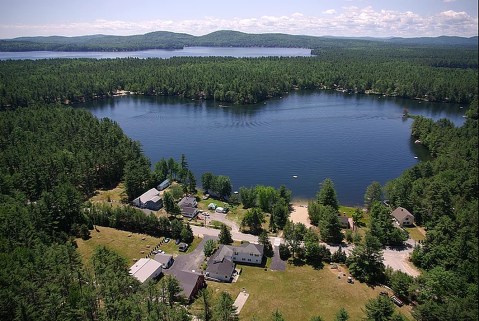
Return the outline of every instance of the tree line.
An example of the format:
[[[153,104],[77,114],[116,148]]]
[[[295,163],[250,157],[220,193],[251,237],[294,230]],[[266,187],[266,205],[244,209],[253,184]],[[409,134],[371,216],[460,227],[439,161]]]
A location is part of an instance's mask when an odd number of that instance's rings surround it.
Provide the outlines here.
[[[192,99],[204,99],[235,104],[253,104],[300,89],[327,89],[361,93],[369,93],[435,101],[469,103],[477,93],[478,74],[477,69],[477,52],[457,51],[457,56],[442,58],[450,62],[439,62],[440,58],[431,58],[429,62],[424,62],[409,53],[401,58],[385,58],[395,51],[387,50],[378,54],[372,49],[356,52],[347,48],[334,48],[321,53],[318,57],[271,57],[265,58],[187,57],[164,59],[58,59],[27,61],[0,61],[0,108],[9,108],[29,106],[34,104],[59,102],[64,104],[77,103],[112,96],[120,89],[143,95],[177,96]],[[423,49],[416,54],[424,56],[429,50],[434,57],[434,49]]]

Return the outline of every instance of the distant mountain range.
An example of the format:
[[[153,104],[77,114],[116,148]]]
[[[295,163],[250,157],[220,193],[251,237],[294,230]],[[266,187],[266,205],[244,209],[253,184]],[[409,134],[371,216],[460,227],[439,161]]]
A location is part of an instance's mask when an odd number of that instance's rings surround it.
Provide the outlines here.
[[[478,47],[478,36],[467,38],[450,36],[407,38],[394,37],[390,38],[356,37],[358,38],[325,36],[321,37],[300,35],[293,35],[277,33],[252,34],[228,30],[221,30],[202,36],[195,36],[187,34],[162,31],[148,33],[142,35],[122,36],[100,35],[93,35],[73,37],[54,36],[42,37],[23,37],[0,40],[0,51],[127,51],[153,49],[180,49],[186,46],[233,47],[291,47],[317,49],[326,47],[363,46],[386,44],[393,44],[417,46],[449,46]]]

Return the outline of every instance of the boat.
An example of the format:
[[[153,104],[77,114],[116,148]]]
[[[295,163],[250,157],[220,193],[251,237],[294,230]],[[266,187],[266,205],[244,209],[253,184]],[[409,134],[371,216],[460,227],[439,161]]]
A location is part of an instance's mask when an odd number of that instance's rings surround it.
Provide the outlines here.
[[[297,178],[299,177],[296,175],[291,176],[296,179]]]
[[[419,139],[415,140],[414,144],[415,143],[416,144],[420,144],[421,142]]]
[[[414,159],[418,159],[417,155],[416,157],[415,155]]]

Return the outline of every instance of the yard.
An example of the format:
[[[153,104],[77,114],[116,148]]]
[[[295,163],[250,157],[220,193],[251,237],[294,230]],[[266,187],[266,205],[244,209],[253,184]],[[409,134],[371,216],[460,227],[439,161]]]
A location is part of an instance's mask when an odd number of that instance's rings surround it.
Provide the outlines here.
[[[108,190],[98,190],[96,191],[94,196],[90,198],[91,203],[96,203],[101,202],[115,204],[119,205],[123,203],[127,198],[123,182],[119,184],[115,188]]]
[[[90,264],[90,259],[96,246],[105,246],[114,251],[126,259],[128,264],[132,264],[135,259],[139,259],[145,257],[155,246],[161,242],[162,238],[158,238],[142,234],[128,232],[106,227],[97,226],[97,231],[95,230],[91,231],[91,238],[85,241],[80,238],[76,239],[78,250],[85,264]],[[159,248],[170,254],[179,254],[178,247],[173,239],[168,243],[163,243]],[[186,253],[193,251],[202,240],[196,236]]]
[[[309,320],[312,316],[319,315],[325,320],[333,320],[338,310],[343,306],[348,312],[351,320],[361,320],[364,316],[363,310],[365,304],[369,299],[377,296],[383,288],[372,288],[358,282],[351,284],[347,283],[346,276],[339,279],[337,270],[332,270],[327,264],[322,270],[315,270],[309,266],[288,266],[285,272],[266,271],[258,267],[237,265],[242,268],[242,272],[237,283],[224,283],[208,282],[208,288],[212,290],[215,295],[224,290],[230,293],[234,300],[243,287],[250,295],[240,314],[240,320],[251,320],[254,316],[261,320],[269,320],[272,312],[278,309],[287,321],[302,320]],[[398,308],[407,318],[412,319],[409,307]],[[191,308],[192,312],[198,312],[201,308],[200,302],[195,302]]]

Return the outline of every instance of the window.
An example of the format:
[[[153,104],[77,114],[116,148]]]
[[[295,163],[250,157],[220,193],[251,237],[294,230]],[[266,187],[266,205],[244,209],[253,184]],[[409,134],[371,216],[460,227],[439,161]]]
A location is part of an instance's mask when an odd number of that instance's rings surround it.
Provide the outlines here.
[[[251,262],[251,259],[248,259],[249,262]]]
[[[242,261],[245,261],[245,258],[242,258]]]

